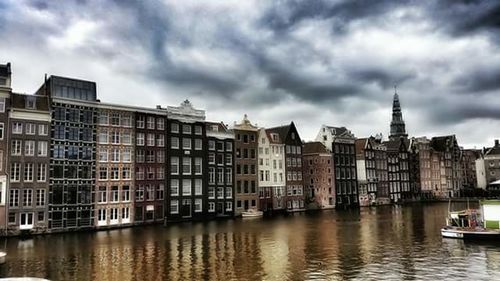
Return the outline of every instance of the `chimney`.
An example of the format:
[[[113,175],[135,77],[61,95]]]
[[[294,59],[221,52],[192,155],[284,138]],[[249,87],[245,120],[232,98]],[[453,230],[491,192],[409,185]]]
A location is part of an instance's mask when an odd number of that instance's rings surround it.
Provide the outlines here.
[[[497,139],[495,139],[495,147],[498,147],[500,144],[499,145],[499,140]]]

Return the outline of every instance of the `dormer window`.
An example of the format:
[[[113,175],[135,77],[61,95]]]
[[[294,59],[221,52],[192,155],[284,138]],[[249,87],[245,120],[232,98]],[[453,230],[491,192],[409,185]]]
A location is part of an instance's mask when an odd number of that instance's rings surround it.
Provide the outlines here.
[[[212,124],[211,129],[213,132],[218,132],[219,126],[215,125],[213,125]]]
[[[295,140],[295,133],[293,132],[292,131],[291,136],[292,140]]]
[[[272,134],[272,137],[273,141],[278,141],[278,135],[276,134]]]
[[[32,96],[27,96],[26,99],[26,108],[29,109],[36,109],[36,98]]]

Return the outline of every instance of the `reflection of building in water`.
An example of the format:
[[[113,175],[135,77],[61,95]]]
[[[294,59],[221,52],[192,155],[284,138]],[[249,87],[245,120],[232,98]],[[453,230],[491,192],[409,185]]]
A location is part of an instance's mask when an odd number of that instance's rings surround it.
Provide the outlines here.
[[[267,235],[260,235],[258,243],[261,255],[264,280],[278,280],[283,279],[286,274],[289,263],[288,256],[289,258],[289,246],[286,237],[289,233],[286,229],[278,227]]]

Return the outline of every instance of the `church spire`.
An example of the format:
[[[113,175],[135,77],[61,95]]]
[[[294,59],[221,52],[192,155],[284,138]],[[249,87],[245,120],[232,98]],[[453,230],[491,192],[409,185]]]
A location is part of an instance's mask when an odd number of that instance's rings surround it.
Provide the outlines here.
[[[406,137],[409,135],[407,135],[405,127],[405,123],[402,116],[401,107],[398,94],[397,93],[396,84],[394,87],[393,105],[392,116],[392,120],[390,126],[390,134],[389,139],[397,139],[401,137]]]

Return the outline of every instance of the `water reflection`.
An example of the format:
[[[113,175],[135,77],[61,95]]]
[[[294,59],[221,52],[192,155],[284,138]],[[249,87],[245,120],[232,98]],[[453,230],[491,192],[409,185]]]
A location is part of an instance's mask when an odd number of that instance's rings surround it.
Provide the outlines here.
[[[156,226],[89,233],[75,233],[35,237],[27,240],[9,238],[5,243],[8,254],[7,264],[0,266],[0,277],[28,275],[57,280],[349,280],[371,280],[375,279],[394,280],[434,280],[442,278],[480,280],[492,280],[500,276],[500,245],[468,243],[462,241],[441,239],[439,231],[447,212],[448,204],[416,205],[410,206],[390,206],[374,208],[364,208],[358,211],[328,211],[312,214],[299,214],[271,219],[246,221],[238,220],[180,224],[167,227]]]

